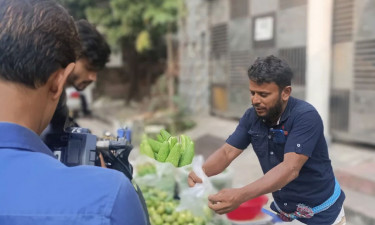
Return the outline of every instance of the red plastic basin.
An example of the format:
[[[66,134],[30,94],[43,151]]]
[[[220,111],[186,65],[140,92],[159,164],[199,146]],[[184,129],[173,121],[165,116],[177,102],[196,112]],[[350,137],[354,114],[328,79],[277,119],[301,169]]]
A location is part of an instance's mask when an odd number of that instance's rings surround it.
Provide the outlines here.
[[[236,209],[228,213],[227,212],[227,216],[230,220],[243,221],[250,220],[257,216],[261,211],[262,207],[267,203],[268,199],[267,195],[263,195],[256,198],[250,200],[243,203]]]

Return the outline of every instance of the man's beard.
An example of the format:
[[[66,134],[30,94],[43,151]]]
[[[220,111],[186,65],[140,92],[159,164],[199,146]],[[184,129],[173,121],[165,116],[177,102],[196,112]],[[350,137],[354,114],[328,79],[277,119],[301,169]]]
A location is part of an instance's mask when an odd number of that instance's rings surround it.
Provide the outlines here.
[[[75,90],[82,91],[86,88],[86,87],[92,83],[92,81],[84,81],[76,85],[72,85],[77,89]]]
[[[264,116],[259,116],[258,114],[256,115],[262,119],[264,119],[268,122],[275,123],[279,118],[281,114],[282,110],[282,101],[280,97],[279,99],[273,107],[269,109],[266,115]]]
[[[92,81],[83,81],[79,83],[76,83],[76,82],[79,78],[79,76],[74,74],[71,74],[68,78],[67,84],[68,86],[72,86],[78,91],[83,91],[88,85],[92,83]]]
[[[66,83],[68,86],[74,86],[75,81],[78,80],[79,77],[75,74],[73,73],[69,75]]]

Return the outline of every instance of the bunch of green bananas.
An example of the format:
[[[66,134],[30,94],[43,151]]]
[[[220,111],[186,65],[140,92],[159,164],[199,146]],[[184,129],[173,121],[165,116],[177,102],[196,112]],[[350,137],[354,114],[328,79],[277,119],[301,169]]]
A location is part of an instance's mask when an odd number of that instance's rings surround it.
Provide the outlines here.
[[[179,138],[172,135],[165,130],[163,128],[157,136],[157,140],[143,136],[140,146],[140,152],[160,162],[168,162],[172,164],[176,167],[180,167],[191,164],[195,153],[194,144],[190,137],[184,135],[180,135]]]

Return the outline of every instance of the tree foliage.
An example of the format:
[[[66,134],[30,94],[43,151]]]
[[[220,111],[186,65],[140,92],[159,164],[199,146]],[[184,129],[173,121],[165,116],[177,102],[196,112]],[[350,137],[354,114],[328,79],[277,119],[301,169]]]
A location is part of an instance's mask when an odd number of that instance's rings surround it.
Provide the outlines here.
[[[85,10],[86,8],[94,6],[95,2],[92,0],[58,0],[69,12],[76,20],[81,19],[86,19]]]
[[[142,52],[149,50],[155,46],[155,42],[159,42],[167,32],[175,32],[177,25],[177,20],[179,15],[183,10],[183,0],[57,0],[68,9],[72,16],[76,19],[88,19],[88,21],[98,26],[98,29],[105,34],[109,42],[113,46],[121,46],[123,41],[132,41],[138,52]]]
[[[165,65],[167,53],[166,48],[166,34],[170,34],[175,32],[177,28],[178,17],[184,12],[183,0],[58,0],[68,9],[75,19],[85,18],[91,23],[95,25],[100,32],[104,34],[112,49],[121,51],[124,63],[123,72],[124,76],[130,83],[130,90],[126,97],[128,101],[139,97],[137,92],[142,85],[150,86],[165,70]]]
[[[97,25],[106,35],[111,45],[121,45],[124,40],[128,41],[132,41],[138,52],[143,52],[150,49],[155,46],[155,43],[161,41],[161,40],[167,32],[174,32],[176,29],[179,10],[182,8],[182,0],[111,0],[107,1],[91,0],[97,3],[86,8],[85,13],[89,21]]]

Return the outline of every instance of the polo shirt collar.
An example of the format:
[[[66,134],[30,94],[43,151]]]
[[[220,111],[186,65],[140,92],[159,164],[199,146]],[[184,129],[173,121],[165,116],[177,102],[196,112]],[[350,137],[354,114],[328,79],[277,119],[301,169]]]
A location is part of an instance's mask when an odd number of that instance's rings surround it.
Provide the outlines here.
[[[0,122],[0,152],[2,148],[15,149],[20,150],[44,153],[54,158],[54,156],[51,150],[45,145],[41,139],[36,133],[31,130],[27,128],[14,123],[4,122]]]

